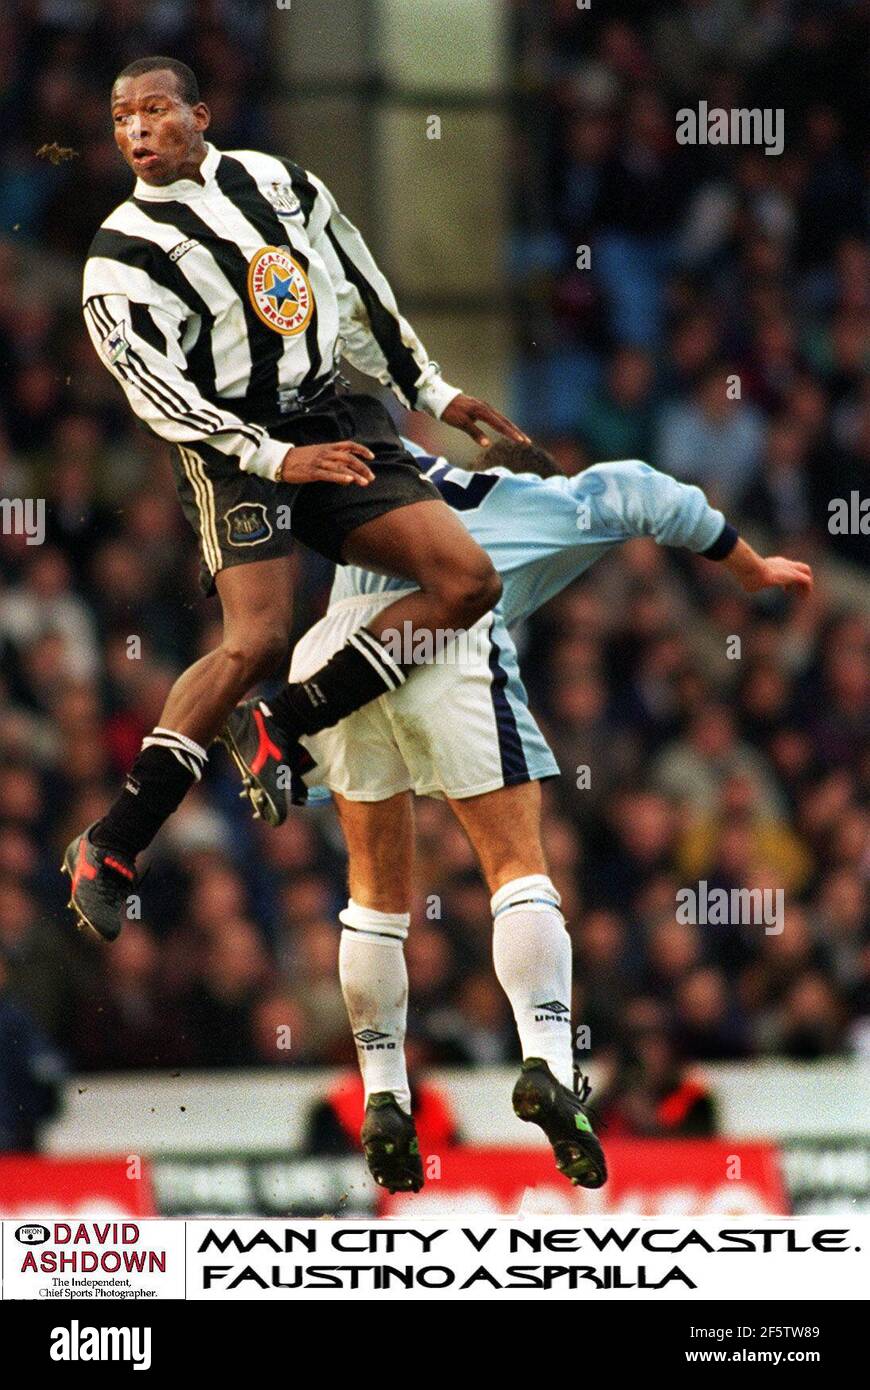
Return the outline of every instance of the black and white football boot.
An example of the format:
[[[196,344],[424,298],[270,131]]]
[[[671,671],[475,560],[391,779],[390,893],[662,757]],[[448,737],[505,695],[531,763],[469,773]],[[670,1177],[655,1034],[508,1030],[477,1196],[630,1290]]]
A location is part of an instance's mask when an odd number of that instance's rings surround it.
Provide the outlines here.
[[[512,1101],[515,1114],[524,1121],[535,1123],[541,1128],[552,1146],[558,1170],[575,1185],[587,1188],[600,1188],[607,1180],[607,1170],[605,1157],[584,1104],[589,1096],[589,1082],[584,1077],[579,1093],[558,1082],[544,1059],[531,1057],[523,1060],[521,1072],[513,1091]],[[575,1076],[575,1089],[579,1080],[578,1072]]]
[[[414,1121],[398,1104],[392,1092],[384,1091],[369,1096],[360,1136],[368,1168],[376,1183],[391,1192],[419,1192],[424,1184],[422,1161]]]

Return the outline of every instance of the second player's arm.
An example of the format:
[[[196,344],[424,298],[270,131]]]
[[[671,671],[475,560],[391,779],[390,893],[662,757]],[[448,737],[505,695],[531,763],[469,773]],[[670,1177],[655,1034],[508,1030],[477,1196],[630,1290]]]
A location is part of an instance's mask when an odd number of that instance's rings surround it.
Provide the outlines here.
[[[577,483],[582,497],[583,481],[595,472],[604,484],[603,499],[614,516],[614,529],[621,529],[623,540],[635,536],[652,536],[659,544],[687,548],[705,558],[719,563],[730,572],[745,591],[752,593],[768,586],[808,591],[812,588],[812,571],[807,564],[782,557],[760,557],[719,511],[712,507],[699,487],[681,482],[641,461],[626,461],[621,463],[600,465],[579,476]]]

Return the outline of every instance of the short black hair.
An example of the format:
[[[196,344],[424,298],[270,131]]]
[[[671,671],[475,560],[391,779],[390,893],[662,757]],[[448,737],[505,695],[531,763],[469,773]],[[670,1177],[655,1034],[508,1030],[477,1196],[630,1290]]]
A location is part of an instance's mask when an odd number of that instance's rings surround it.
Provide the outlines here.
[[[197,105],[201,101],[197,77],[191,68],[182,62],[171,57],[158,55],[135,60],[117,74],[113,87],[123,78],[139,76],[152,71],[161,70],[168,70],[173,73],[176,79],[179,94],[183,102],[190,106]]]
[[[500,439],[481,451],[472,464],[473,469],[502,467],[513,473],[534,473],[543,478],[562,474],[563,470],[549,452],[533,444],[526,444],[505,439]]]

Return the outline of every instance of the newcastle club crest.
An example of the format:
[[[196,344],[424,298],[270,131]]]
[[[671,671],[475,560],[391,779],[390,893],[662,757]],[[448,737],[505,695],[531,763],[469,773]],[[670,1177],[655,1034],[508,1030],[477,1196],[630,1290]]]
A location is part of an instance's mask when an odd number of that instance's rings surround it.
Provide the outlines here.
[[[305,272],[286,247],[267,246],[260,249],[251,260],[248,272],[248,289],[251,302],[259,318],[275,331],[285,336],[295,336],[305,331],[312,316],[314,301],[310,284]]]
[[[274,534],[268,517],[265,505],[261,503],[240,503],[229,509],[224,516],[227,533],[228,543],[235,547],[254,545],[268,540]]]

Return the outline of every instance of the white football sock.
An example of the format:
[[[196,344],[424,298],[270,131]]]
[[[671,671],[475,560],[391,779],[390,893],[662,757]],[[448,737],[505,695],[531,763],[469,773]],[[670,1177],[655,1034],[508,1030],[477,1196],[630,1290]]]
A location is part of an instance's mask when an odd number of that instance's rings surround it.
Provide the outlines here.
[[[513,880],[499,888],[490,901],[494,921],[493,956],[496,975],[511,1004],[524,1057],[544,1058],[557,1080],[573,1088],[573,1045],[571,1021],[572,959],[571,942],[559,907],[561,898],[547,875],[535,874]]]
[[[339,915],[344,927],[340,940],[339,971],[342,990],[356,1044],[366,1099],[374,1092],[391,1091],[401,1108],[411,1114],[411,1100],[404,1053],[408,999],[408,980],[403,949],[411,914],[389,914],[361,907],[351,899]]]

